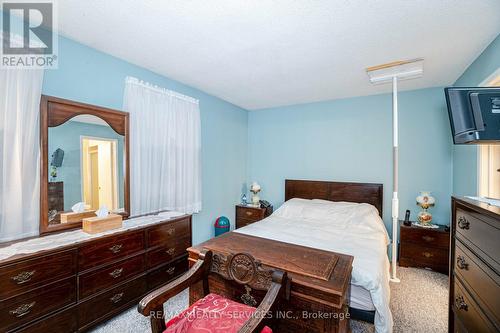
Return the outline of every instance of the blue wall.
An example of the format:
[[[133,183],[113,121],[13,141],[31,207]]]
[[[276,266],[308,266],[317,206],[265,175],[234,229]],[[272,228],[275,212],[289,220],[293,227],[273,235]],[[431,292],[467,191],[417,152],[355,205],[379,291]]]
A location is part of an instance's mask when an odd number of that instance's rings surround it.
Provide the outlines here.
[[[468,146],[462,145],[455,145],[453,148],[453,193],[460,196],[467,195],[477,195],[478,183],[477,184],[478,166],[478,151],[477,146],[473,145]],[[466,70],[453,85],[458,86],[467,86],[472,87],[477,86],[500,67],[500,34]]]
[[[258,181],[262,186],[263,190],[260,196],[278,206],[284,201],[284,179],[290,178],[384,183],[384,219],[386,226],[390,226],[392,183],[392,102],[390,94],[378,95],[268,109],[249,112],[249,181]],[[448,224],[450,216],[450,197],[452,186],[452,167],[451,136],[442,87],[399,93],[400,117],[400,216],[404,216],[405,209],[411,209],[413,219],[418,209],[414,200],[420,190],[431,190],[436,197],[437,205],[431,209],[436,223]]]
[[[124,137],[115,132],[111,127],[94,124],[83,123],[74,121],[68,121],[61,125],[49,128],[48,133],[49,138],[48,143],[48,150],[51,155],[56,149],[61,148],[65,152],[62,166],[57,169],[57,178],[53,181],[63,181],[64,191],[64,210],[71,210],[71,207],[78,202],[84,201],[82,197],[81,152],[81,140],[80,136],[89,136],[103,138],[113,139],[117,140],[118,170],[118,176],[119,208],[124,208],[123,155],[123,145]],[[51,168],[49,163],[49,174]]]
[[[215,97],[152,72],[68,39],[59,37],[59,68],[55,70],[45,70],[43,94],[59,97],[116,109],[122,109],[125,76],[133,76],[157,85],[191,96],[200,100],[202,132],[202,163],[203,211],[193,217],[193,243],[196,244],[210,238],[213,234],[212,224],[218,215],[227,215],[232,221],[234,217],[234,204],[239,200],[241,185],[246,181],[247,137],[247,111]]]

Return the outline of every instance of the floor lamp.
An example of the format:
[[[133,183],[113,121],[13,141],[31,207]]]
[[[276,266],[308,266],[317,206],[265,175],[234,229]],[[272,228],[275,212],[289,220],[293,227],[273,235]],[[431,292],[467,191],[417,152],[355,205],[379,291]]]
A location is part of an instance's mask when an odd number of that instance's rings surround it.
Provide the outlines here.
[[[423,59],[419,58],[403,61],[398,61],[367,68],[366,71],[372,84],[381,84],[392,83],[392,96],[393,142],[393,186],[392,209],[392,249],[391,272],[390,282],[401,282],[397,277],[396,269],[397,265],[398,226],[399,199],[398,196],[398,173],[399,169],[398,160],[398,81],[417,78],[423,76]]]

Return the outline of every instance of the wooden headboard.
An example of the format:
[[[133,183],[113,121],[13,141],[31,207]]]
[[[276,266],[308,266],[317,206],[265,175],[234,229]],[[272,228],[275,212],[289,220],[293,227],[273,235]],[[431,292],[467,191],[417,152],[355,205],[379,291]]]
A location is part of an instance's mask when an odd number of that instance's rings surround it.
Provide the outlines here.
[[[377,208],[382,218],[383,194],[383,184],[361,183],[339,182],[322,181],[300,180],[286,180],[285,182],[285,201],[295,198],[312,199],[320,199],[332,201],[342,201],[371,204]]]

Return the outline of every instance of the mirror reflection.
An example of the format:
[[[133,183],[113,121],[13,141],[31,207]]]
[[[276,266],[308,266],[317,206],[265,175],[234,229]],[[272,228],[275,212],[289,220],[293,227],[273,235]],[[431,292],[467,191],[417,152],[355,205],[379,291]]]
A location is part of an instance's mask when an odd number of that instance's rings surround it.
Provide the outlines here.
[[[124,211],[124,162],[123,158],[124,146],[124,136],[117,133],[102,119],[91,115],[79,115],[60,125],[48,128],[49,175],[48,192],[49,224],[69,223],[80,222],[83,218],[95,216],[94,212],[102,207],[106,207],[109,211],[117,213]]]

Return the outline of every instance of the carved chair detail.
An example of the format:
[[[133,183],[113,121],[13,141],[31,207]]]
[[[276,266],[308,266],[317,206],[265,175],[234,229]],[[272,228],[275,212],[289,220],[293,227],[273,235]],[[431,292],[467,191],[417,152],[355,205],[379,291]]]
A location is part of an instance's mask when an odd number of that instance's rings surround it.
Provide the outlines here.
[[[166,325],[163,317],[157,314],[163,314],[163,305],[167,300],[195,283],[202,281],[204,297],[210,294],[208,278],[210,274],[215,274],[226,280],[243,286],[245,291],[240,298],[241,302],[250,307],[256,307],[258,302],[252,294],[252,290],[267,291],[263,299],[255,310],[259,313],[265,313],[275,308],[280,300],[289,298],[289,282],[286,272],[266,268],[251,255],[247,253],[225,254],[205,250],[200,253],[199,258],[189,271],[170,283],[150,293],[139,302],[138,311],[145,316],[150,316],[153,333],[158,333],[166,331]],[[252,316],[239,328],[238,333],[261,332],[264,326],[264,316]]]

